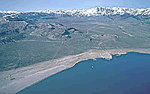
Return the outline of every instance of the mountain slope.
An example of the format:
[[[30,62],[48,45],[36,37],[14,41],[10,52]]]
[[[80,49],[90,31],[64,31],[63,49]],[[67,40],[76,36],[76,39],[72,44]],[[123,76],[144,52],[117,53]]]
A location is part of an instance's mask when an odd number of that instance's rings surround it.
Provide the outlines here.
[[[45,61],[63,57],[70,55],[75,55],[88,50],[94,49],[98,50],[119,49],[146,49],[150,47],[150,31],[149,33],[150,27],[150,9],[139,9],[119,8],[115,7],[111,8],[105,7],[96,7],[94,8],[77,10],[79,9],[53,11],[51,10],[28,12],[0,11],[0,18],[0,71],[4,71],[8,70],[22,67],[27,66]]]

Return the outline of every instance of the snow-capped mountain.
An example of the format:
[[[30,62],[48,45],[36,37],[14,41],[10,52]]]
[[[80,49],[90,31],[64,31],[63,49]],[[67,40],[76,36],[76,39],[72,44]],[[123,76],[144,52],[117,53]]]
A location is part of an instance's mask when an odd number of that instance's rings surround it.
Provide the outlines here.
[[[79,9],[64,10],[53,11],[49,10],[42,11],[40,12],[47,13],[51,13],[62,14],[66,14],[74,16],[72,15],[77,15],[81,16],[80,15],[88,16],[92,16],[107,15],[123,15],[127,13],[128,14],[136,16],[137,15],[150,15],[150,8],[146,9],[139,9],[127,8],[113,7],[114,8],[106,7],[97,7],[89,9],[85,9],[77,10]]]
[[[5,18],[6,17],[12,18],[12,19],[17,17],[21,18],[20,17],[22,18],[25,17],[27,18],[33,16],[37,18],[40,16],[40,17],[51,16],[75,16],[79,17],[84,16],[99,16],[106,15],[104,16],[120,15],[124,15],[126,14],[132,16],[140,16],[138,15],[146,16],[150,16],[150,8],[144,9],[139,9],[127,8],[115,7],[109,8],[111,7],[94,7],[96,8],[86,9],[79,9],[63,10],[65,9],[59,10],[52,10],[36,11],[23,12],[9,11],[0,11],[0,16]]]

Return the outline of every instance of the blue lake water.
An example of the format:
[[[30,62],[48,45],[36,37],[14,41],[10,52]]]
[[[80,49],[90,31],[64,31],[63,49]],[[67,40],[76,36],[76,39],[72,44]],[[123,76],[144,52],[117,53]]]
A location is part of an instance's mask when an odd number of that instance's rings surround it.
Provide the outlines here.
[[[75,65],[73,68],[67,69],[52,76],[43,80],[42,81],[31,86],[17,93],[20,94],[150,94],[150,55],[146,54],[136,53],[128,53],[127,55],[115,56],[113,56],[113,59],[109,61],[107,60],[102,59],[98,59],[95,61],[91,60],[93,59],[82,61]],[[91,67],[92,65],[94,68],[93,70]]]

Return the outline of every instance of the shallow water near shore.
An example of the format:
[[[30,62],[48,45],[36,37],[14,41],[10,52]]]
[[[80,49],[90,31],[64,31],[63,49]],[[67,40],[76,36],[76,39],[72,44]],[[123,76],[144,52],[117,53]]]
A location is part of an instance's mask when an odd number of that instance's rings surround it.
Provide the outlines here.
[[[67,69],[58,73],[39,82],[17,93],[18,94],[69,94],[118,94],[150,94],[150,56],[149,54],[135,53],[132,52],[125,55],[117,56],[113,56],[113,60],[98,59],[95,61],[91,59],[90,60],[82,61],[77,64],[72,68]]]

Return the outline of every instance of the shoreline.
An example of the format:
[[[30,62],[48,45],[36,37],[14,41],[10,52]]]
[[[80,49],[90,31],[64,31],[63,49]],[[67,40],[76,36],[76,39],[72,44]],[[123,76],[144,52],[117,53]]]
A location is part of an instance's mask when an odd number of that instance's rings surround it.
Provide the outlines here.
[[[41,63],[36,64],[25,67],[19,68],[15,70],[11,70],[2,72],[0,72],[0,75],[2,75],[0,78],[2,85],[0,85],[0,93],[3,94],[13,94],[18,92],[36,83],[61,71],[65,70],[69,68],[71,68],[78,63],[82,61],[89,60],[87,59],[103,58],[109,60],[113,59],[112,58],[112,55],[114,55],[118,56],[123,54],[127,54],[129,52],[136,52],[141,53],[150,54],[150,49],[133,49],[135,50],[127,49],[115,49],[111,50],[90,50],[86,52],[80,54],[67,56],[57,59],[43,62]],[[15,78],[12,80],[10,79]]]

